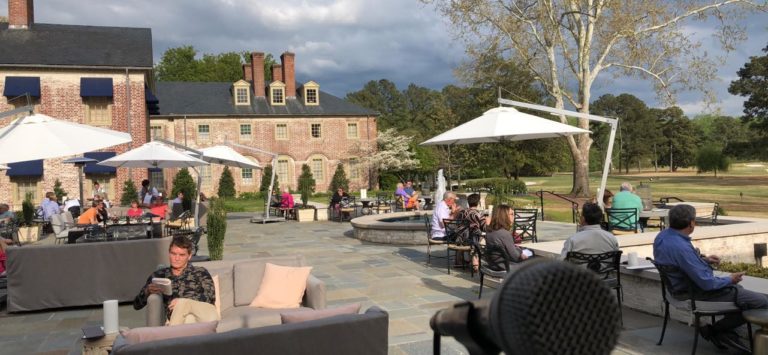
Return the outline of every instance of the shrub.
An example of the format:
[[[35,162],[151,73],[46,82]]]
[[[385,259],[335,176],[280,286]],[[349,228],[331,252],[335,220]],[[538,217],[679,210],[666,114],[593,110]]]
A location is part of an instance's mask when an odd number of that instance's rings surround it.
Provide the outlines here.
[[[220,178],[218,190],[218,196],[222,198],[234,198],[236,194],[234,180],[231,172],[227,166],[225,166]]]
[[[182,201],[185,210],[191,210],[192,202],[195,198],[196,194],[196,184],[194,180],[190,174],[187,168],[183,168],[175,175],[173,182],[172,192],[172,196],[176,196],[180,190],[183,193],[184,197]]]
[[[54,185],[53,191],[56,196],[57,200],[57,201],[62,202],[63,200],[63,196],[67,195],[67,192],[60,186],[62,185],[59,179],[56,179]]]
[[[315,180],[313,176],[309,166],[306,164],[302,164],[302,172],[298,180],[298,189],[301,194],[302,205],[306,206],[310,196],[315,192]]]
[[[35,215],[35,209],[34,204],[32,200],[34,195],[30,192],[28,192],[25,197],[22,203],[22,213],[23,223],[27,226],[31,226]]]
[[[340,187],[344,189],[344,191],[349,191],[349,181],[346,176],[343,164],[339,163],[333,176],[329,189],[331,192],[335,192]]]
[[[261,197],[261,193],[259,192],[241,192],[238,198],[247,200],[260,199]]]
[[[208,248],[211,260],[223,260],[223,255],[224,239],[227,227],[226,222],[227,213],[224,200],[220,198],[212,198],[210,201],[210,209],[207,218],[207,238]]]
[[[746,275],[755,277],[764,278],[768,278],[768,268],[764,268],[759,266],[755,264],[739,263],[725,262],[721,262],[717,269],[721,271],[728,272],[746,272]]]
[[[262,198],[269,196],[268,192],[272,173],[272,165],[268,165],[264,167],[262,176],[261,183],[259,190]],[[275,175],[274,185],[273,187],[273,191],[279,191],[279,182],[278,175]]]
[[[123,206],[130,206],[131,201],[138,199],[138,192],[135,184],[132,179],[128,179],[128,180],[124,182],[120,203]]]

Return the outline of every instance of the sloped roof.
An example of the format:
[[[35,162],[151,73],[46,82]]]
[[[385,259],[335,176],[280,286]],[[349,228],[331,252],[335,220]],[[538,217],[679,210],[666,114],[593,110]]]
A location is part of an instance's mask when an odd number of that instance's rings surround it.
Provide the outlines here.
[[[151,28],[141,28],[66,25],[34,23],[29,29],[8,29],[8,23],[0,23],[0,64],[5,65],[93,66],[114,67],[139,67],[152,68],[153,64]]]
[[[239,115],[262,116],[296,116],[361,115],[376,115],[377,113],[322,91],[319,92],[319,105],[304,105],[300,90],[297,90],[297,98],[287,98],[286,105],[270,105],[265,97],[254,97],[251,91],[251,106],[235,105],[232,93],[232,83],[224,82],[157,82],[155,94],[159,101],[160,115],[200,115],[223,116]]]

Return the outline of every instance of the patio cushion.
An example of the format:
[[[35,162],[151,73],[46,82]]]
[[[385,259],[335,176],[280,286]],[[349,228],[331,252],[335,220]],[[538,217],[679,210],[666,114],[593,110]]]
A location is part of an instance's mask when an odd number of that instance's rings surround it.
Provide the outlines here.
[[[358,314],[361,307],[361,303],[353,303],[351,304],[343,305],[338,307],[320,310],[305,310],[293,311],[281,314],[282,322],[284,324],[301,322],[325,318],[346,314]]]
[[[251,261],[242,261],[234,264],[234,303],[236,307],[250,305],[256,295],[261,284],[264,273],[266,263],[285,266],[304,266],[304,256],[284,256],[282,257],[269,257]]]
[[[121,335],[125,338],[128,345],[158,340],[201,335],[216,333],[217,321],[213,321],[208,322],[156,327],[145,327],[135,328],[130,330],[122,331]]]
[[[231,267],[225,268],[212,268],[208,269],[209,272],[214,279],[215,286],[217,286],[216,297],[217,310],[220,316],[222,311],[226,310],[234,306],[234,299],[233,280]]]
[[[285,313],[289,311],[295,311],[298,309],[273,309],[257,308],[245,306],[246,307],[236,307],[223,311],[222,317],[218,324],[217,331],[219,333],[241,328],[255,328],[272,325],[277,325],[281,324],[281,313]],[[303,307],[298,310],[310,310],[312,309]]]
[[[261,285],[256,296],[249,306],[255,307],[270,308],[297,308],[301,305],[302,298],[306,289],[307,280],[313,267],[293,267],[276,265],[271,263],[267,263]]]

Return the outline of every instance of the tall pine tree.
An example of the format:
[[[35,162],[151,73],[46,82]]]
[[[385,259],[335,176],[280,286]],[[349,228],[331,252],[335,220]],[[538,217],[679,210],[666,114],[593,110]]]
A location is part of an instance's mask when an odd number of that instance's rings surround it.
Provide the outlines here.
[[[236,196],[235,185],[233,177],[231,172],[227,166],[225,166],[220,178],[218,190],[218,196],[221,198],[233,198]]]
[[[349,191],[349,180],[347,179],[343,164],[339,163],[333,176],[330,186],[330,191],[335,192],[340,187],[344,189],[344,191]]]

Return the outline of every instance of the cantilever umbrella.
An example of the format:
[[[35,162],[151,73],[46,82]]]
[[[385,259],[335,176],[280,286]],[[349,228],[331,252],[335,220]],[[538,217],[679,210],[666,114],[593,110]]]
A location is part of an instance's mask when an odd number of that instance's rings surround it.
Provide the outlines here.
[[[0,164],[19,162],[33,160],[54,158],[79,154],[125,143],[131,142],[131,136],[127,133],[56,119],[42,114],[33,114],[15,120],[7,126],[0,129],[0,153]]]
[[[497,107],[487,111],[481,116],[425,141],[420,145],[449,145],[460,144],[493,143],[504,141],[515,141],[533,139],[562,137],[575,134],[590,133],[590,131],[555,121],[520,112],[513,107]]]
[[[261,166],[257,163],[247,158],[230,147],[219,145],[211,147],[199,149],[199,151],[203,153],[201,159],[207,162],[235,167],[244,168],[261,169]]]
[[[115,167],[146,168],[175,168],[192,167],[208,165],[208,163],[169,146],[156,141],[152,141],[124,153],[98,163],[100,165]]]

